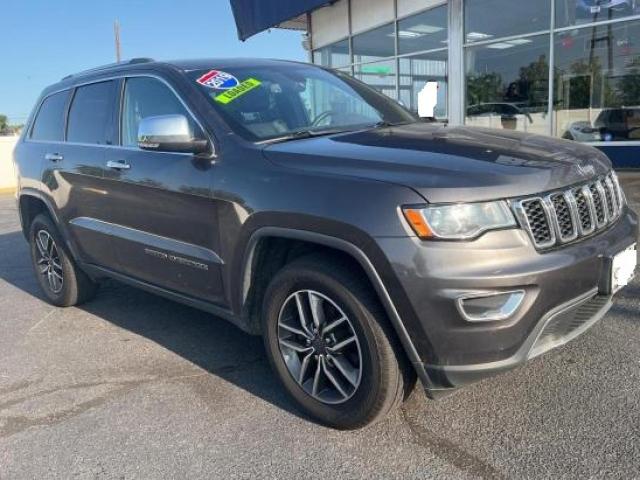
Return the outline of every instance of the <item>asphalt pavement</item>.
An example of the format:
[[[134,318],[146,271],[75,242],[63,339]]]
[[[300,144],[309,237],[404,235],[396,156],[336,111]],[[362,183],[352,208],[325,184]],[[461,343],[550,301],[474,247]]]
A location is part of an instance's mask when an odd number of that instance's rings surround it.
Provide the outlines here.
[[[563,348],[551,352],[514,371],[480,383],[434,403],[418,389],[400,411],[383,422],[363,431],[341,432],[318,426],[301,414],[283,392],[267,364],[260,339],[246,335],[221,319],[114,282],[104,284],[95,300],[78,308],[58,309],[47,304],[39,290],[29,262],[27,245],[20,232],[13,196],[0,196],[0,479],[67,478],[81,479],[232,478],[369,478],[640,478],[640,284],[638,280],[620,293],[610,314],[585,334]]]

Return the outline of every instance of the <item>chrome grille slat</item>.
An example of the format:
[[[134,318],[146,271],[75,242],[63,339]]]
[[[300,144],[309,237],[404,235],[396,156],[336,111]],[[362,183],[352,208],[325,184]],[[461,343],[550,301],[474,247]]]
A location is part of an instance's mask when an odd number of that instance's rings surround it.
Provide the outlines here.
[[[572,242],[603,230],[619,218],[624,208],[624,197],[617,178],[613,171],[607,175],[570,189],[552,192],[542,197],[533,197],[525,198],[511,202],[512,206],[521,225],[527,231],[537,249],[546,249],[561,244]]]

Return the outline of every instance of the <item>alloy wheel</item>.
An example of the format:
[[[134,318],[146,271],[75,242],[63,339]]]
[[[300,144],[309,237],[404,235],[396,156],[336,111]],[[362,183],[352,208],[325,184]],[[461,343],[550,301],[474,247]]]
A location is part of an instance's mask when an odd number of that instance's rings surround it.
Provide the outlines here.
[[[299,290],[290,295],[283,304],[278,319],[278,339],[280,352],[289,372],[302,389],[318,401],[329,404],[337,404],[345,402],[354,395],[360,383],[362,375],[362,356],[360,344],[355,330],[350,320],[340,307],[327,296],[312,290]]]
[[[49,288],[53,293],[57,294],[62,290],[64,282],[62,265],[56,243],[50,234],[45,230],[39,230],[36,234],[35,238],[36,252],[36,267],[38,271],[45,279]]]

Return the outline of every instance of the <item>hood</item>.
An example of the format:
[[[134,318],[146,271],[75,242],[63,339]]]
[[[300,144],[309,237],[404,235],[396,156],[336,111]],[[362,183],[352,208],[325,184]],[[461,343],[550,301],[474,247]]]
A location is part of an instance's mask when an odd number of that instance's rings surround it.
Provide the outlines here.
[[[518,132],[465,127],[450,127],[421,123],[381,128],[299,140],[269,145],[263,150],[267,159],[281,166],[326,174],[345,175],[399,184],[412,188],[430,202],[465,202],[517,197],[541,193],[585,181],[609,171],[612,166],[606,156],[597,149],[574,142]]]

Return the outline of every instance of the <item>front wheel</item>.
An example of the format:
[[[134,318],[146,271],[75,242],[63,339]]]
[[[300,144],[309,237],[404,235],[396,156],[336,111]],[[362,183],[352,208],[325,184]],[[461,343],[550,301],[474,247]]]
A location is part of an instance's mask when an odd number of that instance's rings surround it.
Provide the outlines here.
[[[309,414],[326,425],[342,429],[360,428],[383,418],[400,403],[415,380],[413,372],[405,366],[404,357],[387,322],[384,312],[367,283],[328,257],[310,257],[297,260],[283,268],[272,280],[266,292],[263,313],[263,335],[269,360],[285,388],[297,403]]]

